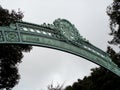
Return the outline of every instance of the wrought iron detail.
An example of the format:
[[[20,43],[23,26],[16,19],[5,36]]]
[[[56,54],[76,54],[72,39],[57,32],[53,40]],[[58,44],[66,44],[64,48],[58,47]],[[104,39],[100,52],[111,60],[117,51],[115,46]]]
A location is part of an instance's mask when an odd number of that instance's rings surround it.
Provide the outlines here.
[[[5,32],[6,36],[5,34],[6,38],[6,40],[9,42],[18,42],[19,40],[18,34],[15,32]]]
[[[68,21],[64,19],[58,19],[53,22],[55,27],[60,31],[62,35],[66,37],[68,40],[73,41],[78,41],[80,39],[84,39],[82,38],[81,37],[78,31],[75,27],[74,25],[73,25]]]
[[[22,21],[10,24],[10,26],[0,26],[0,44],[27,44],[40,46],[47,47],[63,51],[76,55],[80,57],[82,57],[89,60],[90,61],[102,66],[119,76],[120,76],[120,68],[113,62],[112,61],[108,54],[93,45],[87,40],[81,36],[79,32],[73,24],[72,24],[68,21],[64,19],[57,19],[52,23],[54,24],[48,24],[44,23],[40,25],[30,23],[26,22],[22,22]]]

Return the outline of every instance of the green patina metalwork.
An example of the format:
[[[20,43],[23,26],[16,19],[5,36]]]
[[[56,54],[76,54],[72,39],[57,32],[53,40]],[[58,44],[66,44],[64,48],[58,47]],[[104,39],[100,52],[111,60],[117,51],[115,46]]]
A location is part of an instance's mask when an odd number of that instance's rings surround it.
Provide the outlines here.
[[[28,44],[33,45],[46,47],[56,49],[70,53],[84,58],[106,68],[107,69],[111,71],[117,75],[120,76],[120,68],[113,62],[112,61],[108,54],[93,45],[79,34],[78,30],[75,27],[75,26],[68,21],[64,19],[58,19],[54,21],[53,24],[47,24],[45,23],[41,25],[31,24],[33,23],[21,22],[17,22],[13,24],[10,24],[10,26],[1,26],[0,29],[0,44]]]

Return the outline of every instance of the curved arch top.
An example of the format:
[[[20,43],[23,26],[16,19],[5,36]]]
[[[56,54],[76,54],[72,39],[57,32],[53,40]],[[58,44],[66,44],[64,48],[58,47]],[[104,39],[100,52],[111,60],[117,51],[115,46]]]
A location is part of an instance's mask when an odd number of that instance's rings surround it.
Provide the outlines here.
[[[112,61],[108,54],[93,45],[79,34],[78,30],[75,27],[75,26],[68,21],[64,19],[57,19],[52,23],[54,24],[48,24],[44,23],[41,25],[34,24],[25,22],[18,22],[12,23],[8,26],[0,26],[0,44],[27,44],[41,46],[55,49],[67,52],[84,58],[101,66],[109,70],[119,76],[120,76],[120,68],[113,62]]]

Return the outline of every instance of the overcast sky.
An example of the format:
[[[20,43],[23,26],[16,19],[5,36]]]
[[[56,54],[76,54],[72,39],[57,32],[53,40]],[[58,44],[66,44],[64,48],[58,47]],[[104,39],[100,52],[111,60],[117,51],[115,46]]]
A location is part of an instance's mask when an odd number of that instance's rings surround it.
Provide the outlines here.
[[[10,9],[18,10],[19,7],[24,13],[24,19],[22,20],[29,22],[39,24],[41,24],[45,22],[48,23],[52,23],[55,19],[59,18],[63,18],[68,20],[75,25],[78,30],[79,30],[80,34],[88,40],[94,45],[100,48],[105,51],[107,46],[107,42],[110,38],[108,34],[110,30],[109,29],[109,22],[108,20],[109,18],[106,13],[106,7],[112,3],[112,0],[0,0],[0,5],[1,3],[2,7],[12,10]],[[21,78],[19,84],[12,90],[37,90],[46,89],[47,85],[52,83],[56,85],[57,83],[59,84],[63,84],[67,85],[71,84],[76,81],[77,81],[78,78],[82,78],[86,75],[90,75],[90,69],[98,66],[84,59],[77,56],[60,51],[46,48],[38,47],[34,47],[32,51],[29,53],[24,53],[24,57],[22,61],[23,61],[19,66],[19,72],[21,76]]]

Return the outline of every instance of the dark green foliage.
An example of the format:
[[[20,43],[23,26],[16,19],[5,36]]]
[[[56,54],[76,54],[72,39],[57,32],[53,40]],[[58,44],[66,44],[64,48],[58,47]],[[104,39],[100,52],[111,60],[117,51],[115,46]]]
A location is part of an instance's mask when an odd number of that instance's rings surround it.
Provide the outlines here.
[[[10,25],[8,24],[13,23],[18,20],[22,20],[23,16],[23,14],[20,10],[17,12],[16,13],[13,9],[11,12],[7,9],[3,9],[0,5],[0,26],[5,25]]]
[[[114,0],[114,1],[109,7],[108,5],[107,12],[107,13],[110,18],[110,27],[111,31],[110,35],[114,36],[113,37],[113,38],[109,43],[117,45],[120,44],[120,0]]]
[[[53,86],[53,84],[49,84],[51,85],[48,85],[47,89],[50,90],[63,90],[63,85],[59,85],[59,83],[57,86]]]
[[[0,48],[0,90],[7,89],[5,90],[10,90],[19,82],[20,76],[18,72],[18,65],[21,61],[21,60],[23,57],[23,53],[22,53],[23,51],[26,52],[30,51],[32,48],[31,46],[27,45],[2,45],[1,43]],[[18,11],[18,12],[13,11],[9,12],[9,10],[5,9],[4,10],[1,6],[0,9],[0,25],[8,25],[12,22],[13,23],[17,20],[22,20],[23,16],[22,12]]]
[[[120,90],[120,84],[119,86],[120,82],[120,77],[117,76],[112,73],[101,67],[99,68],[92,69],[92,71],[91,75],[83,78],[83,80],[78,79],[78,81],[73,83],[73,85],[72,86],[68,86],[64,89],[67,90]]]
[[[113,37],[113,38],[109,43],[111,44],[118,45],[119,47],[120,43],[120,0],[113,0],[113,3],[109,6],[107,8],[107,13],[110,18],[110,27],[111,31],[110,35],[114,36]],[[120,53],[116,53],[112,48],[108,47],[107,54],[108,52],[110,56],[115,63],[118,64],[119,68],[120,66]]]

